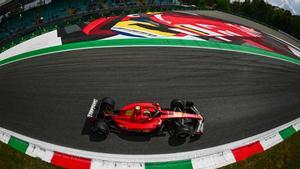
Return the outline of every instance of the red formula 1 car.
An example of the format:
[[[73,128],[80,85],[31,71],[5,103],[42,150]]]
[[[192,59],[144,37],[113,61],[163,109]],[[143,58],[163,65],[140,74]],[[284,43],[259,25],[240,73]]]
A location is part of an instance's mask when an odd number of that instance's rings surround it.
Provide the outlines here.
[[[194,105],[193,102],[187,101],[185,102],[179,99],[175,99],[171,102],[170,107],[166,109],[162,109],[158,103],[150,103],[146,102],[129,104],[125,106],[119,110],[114,110],[115,105],[115,101],[108,97],[106,97],[101,100],[94,99],[91,107],[87,117],[92,123],[91,131],[98,136],[106,138],[110,130],[117,130],[134,132],[145,133],[162,132],[167,131],[173,136],[177,138],[186,138],[190,136],[202,135],[203,133],[204,121],[203,117]]]

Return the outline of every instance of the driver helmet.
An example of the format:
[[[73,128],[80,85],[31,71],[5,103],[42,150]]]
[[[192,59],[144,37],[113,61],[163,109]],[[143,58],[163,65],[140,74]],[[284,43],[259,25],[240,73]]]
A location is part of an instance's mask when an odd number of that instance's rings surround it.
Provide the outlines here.
[[[135,108],[136,111],[140,111],[141,109],[142,108],[138,105],[136,105]]]
[[[150,111],[147,109],[146,108],[143,112],[143,115],[147,117],[150,117],[151,115]]]

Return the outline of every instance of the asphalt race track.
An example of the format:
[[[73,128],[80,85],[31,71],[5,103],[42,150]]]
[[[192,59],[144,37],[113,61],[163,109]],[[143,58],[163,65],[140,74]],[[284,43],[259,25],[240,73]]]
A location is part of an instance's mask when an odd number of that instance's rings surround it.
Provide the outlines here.
[[[300,66],[281,61],[253,55],[212,50],[168,47],[140,47],[136,48],[114,48],[73,51],[49,55],[21,61],[0,67],[0,126],[33,138],[68,147],[99,152],[123,154],[143,154],[170,153],[201,149],[227,143],[248,137],[268,130],[290,121],[300,116]],[[175,98],[186,98],[194,101],[206,118],[205,133],[199,140],[176,141],[168,136],[151,137],[146,135],[126,135],[111,133],[105,141],[91,141],[89,136],[81,134],[86,116],[94,97],[101,98],[105,96],[110,96],[116,100],[118,108],[128,103],[140,101],[157,101],[164,107],[168,106],[170,101]]]

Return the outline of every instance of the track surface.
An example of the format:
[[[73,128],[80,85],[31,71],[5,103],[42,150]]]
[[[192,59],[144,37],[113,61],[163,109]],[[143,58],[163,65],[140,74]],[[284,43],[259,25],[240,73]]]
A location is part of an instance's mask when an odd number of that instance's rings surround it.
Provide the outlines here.
[[[296,118],[300,116],[300,67],[292,64],[253,55],[201,49],[145,47],[136,48],[121,48],[99,49],[65,52],[26,60],[0,67],[0,126],[4,127],[27,136],[56,144],[79,149],[108,153],[129,154],[143,154],[170,153],[201,149],[219,145],[245,138],[271,129]],[[93,97],[99,97],[110,96],[116,99],[118,108],[128,103],[139,101],[158,101],[163,106],[169,106],[169,101],[175,98],[186,98],[194,101],[206,118],[205,134],[199,140],[190,142],[175,141],[167,136],[159,137],[137,136],[127,136],[111,133],[106,140],[99,142],[90,141],[89,136],[80,134]]]

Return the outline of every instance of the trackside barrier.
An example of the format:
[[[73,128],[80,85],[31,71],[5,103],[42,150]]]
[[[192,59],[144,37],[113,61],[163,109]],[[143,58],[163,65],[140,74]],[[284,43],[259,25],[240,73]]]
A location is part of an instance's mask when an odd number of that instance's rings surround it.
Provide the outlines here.
[[[17,150],[32,157],[39,158],[44,161],[52,164],[58,166],[71,169],[171,169],[175,168],[186,169],[202,169],[217,168],[243,160],[255,154],[260,153],[270,148],[288,138],[300,130],[300,118],[297,119],[276,128],[254,136],[234,142],[219,146],[206,149],[193,151],[189,152],[181,153],[180,157],[182,160],[178,159],[179,157],[175,160],[157,162],[153,162],[153,159],[166,159],[171,154],[149,155],[145,155],[146,157],[139,161],[138,161],[124,162],[125,156],[129,161],[144,155],[119,155],[111,154],[98,153],[99,157],[94,155],[91,159],[87,151],[76,150],[76,153],[70,153],[66,147],[53,145],[49,146],[49,143],[44,142],[24,136],[0,127],[0,141]],[[100,159],[105,156],[106,160]],[[95,154],[95,152],[90,152],[90,154]],[[187,156],[191,158],[186,159]],[[111,158],[111,160],[107,160],[107,159]],[[123,162],[119,160],[122,160],[123,157]]]
[[[21,43],[1,53],[0,54],[0,60],[6,59],[17,55],[20,54],[44,48],[60,45],[62,45],[62,42],[60,37],[58,37],[57,30],[56,30],[49,32],[33,38],[24,42]]]

